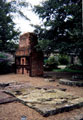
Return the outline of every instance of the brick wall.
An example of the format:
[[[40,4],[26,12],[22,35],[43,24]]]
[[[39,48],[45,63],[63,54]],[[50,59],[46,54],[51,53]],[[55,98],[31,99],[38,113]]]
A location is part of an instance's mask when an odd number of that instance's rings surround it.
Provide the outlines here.
[[[20,36],[20,38],[19,47],[16,53],[16,59],[18,59],[20,55],[20,66],[18,70],[16,66],[17,72],[17,73],[21,73],[22,75],[23,71],[22,70],[24,70],[24,74],[28,73],[26,74],[30,73],[30,76],[42,76],[43,74],[43,55],[42,51],[37,51],[36,48],[37,43],[38,45],[37,36],[33,33],[26,33]],[[28,64],[26,64],[26,59],[28,55],[30,61],[29,61],[29,68],[31,69],[27,69],[25,68],[23,69],[22,67],[23,65],[28,65]],[[24,57],[24,61],[23,59]],[[16,65],[17,67],[17,64]]]

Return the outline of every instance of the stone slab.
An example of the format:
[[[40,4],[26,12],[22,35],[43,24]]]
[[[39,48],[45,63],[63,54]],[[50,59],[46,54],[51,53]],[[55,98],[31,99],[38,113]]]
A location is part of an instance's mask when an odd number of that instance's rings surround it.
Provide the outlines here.
[[[41,89],[33,88],[29,88],[27,89],[21,89],[18,91],[5,91],[8,93],[14,95],[17,99],[18,97],[18,100],[29,107],[34,109],[39,112],[39,113],[45,117],[50,116],[48,115],[53,115],[59,113],[65,112],[66,111],[70,111],[70,110],[78,108],[83,106],[83,98],[81,97],[75,96],[63,91],[56,89]]]
[[[4,104],[16,101],[18,99],[16,97],[12,96],[11,96],[7,94],[2,91],[0,91],[0,104]]]
[[[83,81],[73,81],[65,79],[60,79],[59,82],[61,84],[72,86],[74,86],[83,87]]]

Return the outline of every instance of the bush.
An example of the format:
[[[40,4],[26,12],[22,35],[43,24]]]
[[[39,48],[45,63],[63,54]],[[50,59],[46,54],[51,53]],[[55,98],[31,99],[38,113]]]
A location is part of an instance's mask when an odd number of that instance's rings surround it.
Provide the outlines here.
[[[48,59],[44,61],[45,65],[44,66],[44,70],[50,71],[56,68],[57,68],[58,64],[58,61],[54,58],[56,57],[52,56],[48,58]]]
[[[9,61],[5,60],[4,60],[0,62],[0,66],[1,70],[0,68],[0,74],[4,74],[12,72],[11,71],[11,64],[10,66]]]
[[[2,59],[6,59],[7,57],[7,56],[0,52],[0,58]]]
[[[58,60],[61,65],[68,65],[69,63],[69,57],[65,55],[60,55]]]
[[[10,55],[5,53],[0,52],[0,74],[6,74],[11,72],[12,68],[12,61]]]

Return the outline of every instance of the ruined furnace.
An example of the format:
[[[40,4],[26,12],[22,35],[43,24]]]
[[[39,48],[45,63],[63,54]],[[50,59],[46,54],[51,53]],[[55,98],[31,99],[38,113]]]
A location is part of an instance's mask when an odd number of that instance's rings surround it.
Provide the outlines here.
[[[19,74],[28,74],[30,76],[42,76],[43,74],[43,55],[42,51],[38,51],[36,47],[38,43],[37,39],[37,35],[33,33],[26,33],[20,36],[19,47],[17,51],[16,50],[15,59],[15,70],[16,70],[15,72]]]

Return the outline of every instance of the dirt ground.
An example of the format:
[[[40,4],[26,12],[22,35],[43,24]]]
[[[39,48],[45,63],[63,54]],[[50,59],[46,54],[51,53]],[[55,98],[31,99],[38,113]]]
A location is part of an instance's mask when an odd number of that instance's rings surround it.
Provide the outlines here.
[[[51,116],[47,117],[44,117],[34,110],[26,106],[21,103],[17,102],[14,101],[14,102],[4,104],[0,104],[0,120],[21,120],[22,115],[27,117],[27,120],[80,120],[79,117],[79,115],[83,115],[83,107],[78,109],[73,110],[69,112],[66,112]],[[7,75],[0,75],[0,83],[9,83],[17,85],[21,84],[22,86],[22,84],[27,87],[28,86],[32,86],[46,88],[59,88],[57,89],[63,88],[67,89],[66,91],[71,93],[72,94],[82,97],[83,97],[83,88],[81,87],[73,87],[59,84],[58,80],[55,78],[55,82],[46,82],[44,79],[46,78],[38,77],[28,77],[28,75],[13,74],[9,74]],[[5,87],[6,90],[7,89],[12,89],[12,87]],[[3,88],[4,89],[0,89],[0,91],[2,91],[5,89]],[[14,90],[15,88],[17,86],[14,86]],[[55,73],[54,76],[55,77]],[[77,118],[79,119],[76,119]]]

